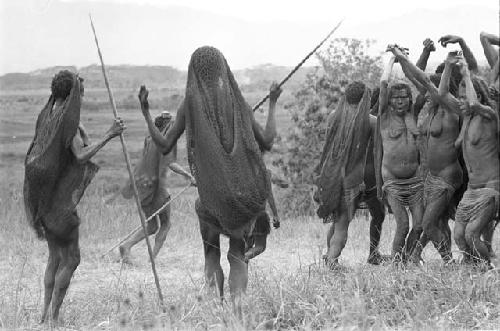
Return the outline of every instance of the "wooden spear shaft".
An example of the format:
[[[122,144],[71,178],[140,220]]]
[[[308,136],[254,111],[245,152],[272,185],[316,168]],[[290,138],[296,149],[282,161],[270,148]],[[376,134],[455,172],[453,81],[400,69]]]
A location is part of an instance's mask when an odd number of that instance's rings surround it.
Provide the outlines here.
[[[125,159],[130,180],[133,189],[134,197],[140,218],[142,228],[144,232],[147,247],[155,282],[157,288],[160,304],[164,305],[163,297],[157,273],[151,245],[147,233],[145,217],[141,205],[138,191],[133,173],[129,155],[123,133],[119,135],[120,137],[123,152]],[[115,119],[118,117],[115,101],[111,90],[109,84],[104,63],[103,60],[96,33],[91,15],[89,13],[89,18],[101,64],[101,67],[110,102]]]
[[[332,34],[336,31],[343,21],[342,19],[317,46],[298,64],[297,64],[291,72],[278,84],[278,89],[282,87],[291,77],[316,51],[325,43]],[[270,96],[269,92],[260,102],[253,107],[253,111],[255,112],[263,103],[267,101],[267,100]]]

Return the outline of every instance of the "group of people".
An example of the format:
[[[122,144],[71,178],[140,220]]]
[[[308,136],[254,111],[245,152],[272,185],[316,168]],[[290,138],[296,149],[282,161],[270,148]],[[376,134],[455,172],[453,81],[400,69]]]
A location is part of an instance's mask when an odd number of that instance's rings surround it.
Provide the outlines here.
[[[279,219],[271,189],[270,173],[264,164],[262,154],[270,149],[277,134],[275,116],[276,103],[282,91],[274,82],[270,90],[268,119],[264,128],[255,120],[252,109],[246,102],[222,53],[213,47],[204,46],[193,52],[189,66],[186,94],[174,121],[170,113],[164,112],[153,121],[149,111],[148,90],[143,85],[139,92],[140,106],[148,126],[149,135],[145,140],[142,157],[133,171],[143,212],[150,217],[170,199],[166,183],[167,168],[185,177],[198,189],[199,197],[196,202],[196,212],[199,219],[205,257],[205,274],[208,283],[222,295],[224,276],[220,263],[220,234],[230,237],[228,257],[230,264],[229,285],[232,298],[241,313],[240,295],[246,290],[248,275],[248,260],[264,252],[270,228],[270,218],[265,208],[269,204],[275,228],[279,226]],[[50,99],[38,116],[34,137],[25,158],[24,202],[28,220],[38,236],[48,242],[49,256],[44,278],[45,293],[42,320],[58,320],[60,309],[72,276],[80,262],[79,231],[80,219],[75,208],[99,167],[91,161],[92,157],[113,138],[122,134],[126,127],[120,118],[115,119],[109,129],[97,143],[91,143],[85,129],[80,121],[81,98],[84,94],[83,79],[74,73],[64,70],[53,76]],[[152,255],[157,256],[170,227],[170,210],[168,206],[146,225],[147,235],[157,232]],[[187,135],[187,148],[190,171],[184,170],[176,161],[176,142],[185,130]],[[141,230],[121,244],[120,251],[123,262],[130,262],[130,249],[146,236]],[[129,181],[120,192],[125,199],[134,195]]]
[[[393,54],[382,76],[378,99],[363,82],[353,82],[348,85],[336,109],[329,117],[327,139],[317,170],[317,190],[314,197],[319,204],[318,215],[332,224],[327,236],[328,251],[325,257],[328,265],[335,265],[347,239],[348,226],[361,202],[365,202],[373,218],[370,225],[370,263],[377,264],[384,258],[378,250],[386,203],[398,222],[392,254],[397,262],[419,257],[426,243],[431,240],[445,261],[451,261],[451,233],[447,220],[455,213],[454,237],[466,260],[489,260],[492,254],[491,241],[499,200],[498,52],[491,46],[500,44],[498,37],[482,33],[481,37],[492,71],[489,84],[477,76],[477,64],[463,39],[448,35],[440,39],[441,44],[460,43],[464,57],[452,52],[436,72],[430,76],[423,72],[429,55],[435,48],[429,39],[416,66],[410,62],[403,48],[393,44],[387,49]],[[255,120],[252,109],[246,102],[222,53],[213,47],[204,46],[196,50],[190,59],[185,96],[174,121],[170,113],[164,112],[154,120],[149,112],[148,91],[143,85],[139,92],[139,103],[150,133],[145,142],[142,157],[135,169],[134,174],[143,210],[148,217],[170,199],[166,184],[167,167],[184,177],[199,190],[195,208],[198,216],[205,257],[206,281],[223,295],[224,276],[220,263],[220,234],[229,236],[229,289],[237,308],[241,311],[240,299],[248,284],[248,260],[265,251],[270,219],[265,206],[270,205],[275,227],[280,225],[271,188],[270,174],[263,161],[263,153],[270,150],[277,135],[275,109],[281,90],[275,83],[271,86],[268,117],[264,128]],[[122,119],[115,119],[103,138],[92,144],[80,120],[80,106],[83,93],[83,79],[70,71],[61,71],[53,77],[49,101],[38,116],[35,134],[25,160],[24,198],[28,220],[40,238],[47,239],[49,256],[44,278],[45,295],[42,319],[58,319],[59,310],[74,272],[80,262],[77,204],[99,167],[90,159],[108,142],[126,129]],[[158,231],[153,255],[157,256],[170,227],[170,209],[166,208],[147,225],[147,236]],[[391,82],[391,69],[398,62],[419,93],[414,102],[409,84]],[[189,172],[176,163],[176,142],[186,131]],[[129,262],[131,247],[145,237],[144,233],[138,232],[119,247],[123,262]],[[130,182],[120,191],[126,199],[133,195]],[[411,210],[413,225],[410,235],[407,207]]]
[[[463,256],[463,263],[490,263],[494,254],[491,243],[499,212],[500,173],[499,162],[500,151],[499,142],[499,56],[493,45],[500,46],[500,39],[493,35],[481,32],[481,40],[490,68],[485,78],[480,77],[477,62],[464,40],[458,36],[446,35],[438,40],[443,47],[456,43],[460,45],[461,51],[450,52],[444,62],[431,74],[424,73],[430,53],[436,50],[431,39],[424,40],[424,49],[417,63],[413,64],[409,59],[404,48],[397,45],[389,45],[387,51],[393,53],[382,74],[379,88],[370,98],[370,89],[361,82],[352,82],[346,88],[345,93],[336,110],[329,116],[327,138],[317,173],[315,200],[319,203],[318,215],[326,221],[334,220],[327,239],[328,251],[324,258],[329,265],[335,265],[346,242],[348,227],[361,200],[367,203],[373,218],[370,227],[370,250],[369,263],[378,264],[384,257],[377,251],[384,214],[380,205],[386,205],[396,219],[396,230],[393,242],[391,258],[396,262],[421,262],[421,252],[430,240],[445,262],[452,262],[450,219],[454,219],[453,237]],[[404,81],[391,81],[391,73],[395,63],[399,63],[407,79],[413,86]],[[410,231],[408,209],[411,215],[412,227]],[[416,90],[418,95],[414,98],[411,90]]]

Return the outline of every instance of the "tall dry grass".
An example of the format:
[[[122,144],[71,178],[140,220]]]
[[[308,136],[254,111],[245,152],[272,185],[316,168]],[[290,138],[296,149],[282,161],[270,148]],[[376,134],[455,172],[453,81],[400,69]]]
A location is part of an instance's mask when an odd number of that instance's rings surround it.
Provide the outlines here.
[[[144,243],[133,248],[134,267],[124,266],[117,262],[118,254],[116,250],[102,259],[101,254],[140,224],[133,201],[116,200],[112,205],[105,205],[106,198],[123,183],[126,173],[119,143],[115,140],[94,158],[102,169],[89,187],[78,208],[82,222],[80,230],[82,261],[74,276],[60,314],[66,327],[72,329],[230,329],[498,329],[500,324],[500,276],[498,271],[483,272],[459,265],[443,267],[433,247],[426,248],[424,258],[428,263],[423,267],[398,268],[391,265],[375,266],[367,265],[369,221],[362,216],[352,221],[347,245],[341,256],[342,268],[332,271],[325,268],[320,257],[324,252],[327,227],[315,218],[297,216],[283,219],[281,229],[271,232],[266,252],[251,261],[249,268],[249,284],[244,306],[244,319],[240,321],[234,317],[227,292],[223,303],[204,286],[202,245],[194,209],[195,191],[191,189],[172,205],[172,229],[157,260],[157,267],[167,306],[160,308]],[[41,329],[52,325],[38,325],[43,298],[43,274],[48,253],[45,242],[37,240],[25,220],[22,199],[23,159],[34,132],[34,121],[44,98],[30,102],[2,98],[0,102],[0,181],[0,329]],[[121,113],[127,123],[127,140],[134,162],[140,154],[145,130],[144,122],[137,110]],[[109,109],[96,112],[83,112],[82,119],[94,139],[106,130],[110,122]],[[387,217],[382,236],[382,253],[388,253],[394,232],[394,221]],[[229,268],[225,257],[228,241],[222,240],[222,266],[227,276]],[[278,121],[280,133],[285,130],[287,114],[282,112]],[[279,198],[286,195],[278,190],[276,194],[279,208],[289,208],[289,204]],[[180,163],[185,165],[184,142],[179,144]],[[171,184],[177,187],[184,184],[182,179],[172,175]],[[500,248],[500,240],[498,234],[493,245],[497,252]],[[264,115],[258,114],[258,120],[262,122]]]
[[[159,306],[144,243],[133,248],[135,266],[129,267],[116,262],[117,251],[101,259],[101,254],[139,224],[133,203],[118,199],[111,205],[104,204],[106,182],[98,176],[80,203],[82,263],[76,272],[62,308],[64,326],[76,329],[247,329],[498,329],[500,320],[500,276],[498,271],[483,272],[461,265],[443,266],[433,248],[427,248],[425,258],[428,262],[424,267],[369,266],[365,262],[368,250],[368,220],[358,218],[352,222],[348,243],[341,259],[343,267],[333,271],[326,269],[321,260],[327,227],[314,218],[297,218],[283,220],[281,229],[272,232],[266,252],[251,262],[248,292],[244,304],[244,319],[240,322],[233,313],[227,292],[223,304],[204,284],[202,247],[193,205],[195,193],[191,191],[174,202],[172,219],[173,225],[165,246],[157,260],[159,275],[165,298],[166,307]],[[43,273],[47,255],[46,243],[36,239],[24,219],[21,189],[22,171],[13,169],[4,177],[0,197],[0,327],[10,329],[38,329],[43,293]],[[393,221],[387,218],[383,234],[383,252],[388,252],[393,233]],[[224,239],[222,264],[227,276],[228,264],[225,258],[228,244]],[[495,249],[500,247],[497,235]]]

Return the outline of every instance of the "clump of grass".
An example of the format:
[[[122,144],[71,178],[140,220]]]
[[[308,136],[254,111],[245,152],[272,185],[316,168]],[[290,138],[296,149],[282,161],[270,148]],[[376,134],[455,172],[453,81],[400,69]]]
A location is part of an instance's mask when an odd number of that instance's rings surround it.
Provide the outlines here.
[[[197,220],[194,210],[195,189],[189,191],[172,205],[172,228],[164,248],[156,260],[166,305],[160,308],[144,243],[134,246],[135,266],[129,267],[116,262],[117,251],[101,259],[101,254],[139,224],[134,203],[119,198],[111,205],[105,205],[105,185],[113,185],[123,177],[97,176],[80,203],[82,262],[74,276],[61,313],[65,326],[76,329],[225,329],[229,330],[262,329],[496,329],[500,323],[500,275],[498,270],[485,272],[462,265],[443,266],[433,248],[428,246],[425,256],[427,263],[424,267],[409,266],[403,268],[390,265],[374,266],[366,265],[369,223],[361,218],[352,221],[347,245],[341,257],[343,267],[332,271],[326,268],[321,261],[327,227],[314,217],[283,218],[281,229],[271,232],[266,252],[250,262],[249,285],[243,308],[243,319],[239,320],[234,314],[226,282],[224,303],[205,285],[203,273],[203,252]],[[5,170],[0,198],[0,327],[10,329],[37,329],[43,298],[43,274],[47,257],[46,243],[36,239],[24,218],[22,198],[22,168]],[[384,225],[382,251],[388,251],[394,232],[394,222],[388,216]],[[229,268],[224,256],[228,245],[227,240],[222,240],[222,264],[227,276]],[[495,251],[500,248],[498,235],[493,242]]]

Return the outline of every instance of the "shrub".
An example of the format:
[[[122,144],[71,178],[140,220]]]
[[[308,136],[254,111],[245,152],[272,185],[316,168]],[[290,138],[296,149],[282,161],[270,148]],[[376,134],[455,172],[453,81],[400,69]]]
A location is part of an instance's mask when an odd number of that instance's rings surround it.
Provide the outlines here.
[[[368,50],[375,41],[343,38],[333,40],[327,49],[317,55],[321,66],[308,75],[301,88],[294,95],[294,100],[284,107],[289,111],[293,125],[285,137],[280,137],[277,142],[279,153],[273,158],[273,164],[281,169],[292,185],[285,198],[285,203],[291,207],[283,209],[294,214],[312,213],[315,207],[310,194],[314,180],[314,168],[318,164],[321,152],[325,141],[326,121],[328,114],[334,109],[346,86],[350,81],[359,80],[364,82],[368,87],[373,88],[378,85],[382,70],[381,65],[381,55],[369,55]]]

